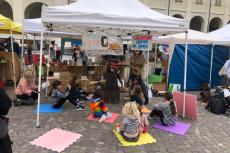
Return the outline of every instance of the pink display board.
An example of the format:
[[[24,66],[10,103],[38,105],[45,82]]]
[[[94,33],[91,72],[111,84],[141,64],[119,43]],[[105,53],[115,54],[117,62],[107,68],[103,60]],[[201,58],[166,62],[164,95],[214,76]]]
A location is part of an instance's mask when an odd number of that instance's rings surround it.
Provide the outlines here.
[[[185,93],[185,117],[190,118],[194,120],[197,120],[198,116],[197,107],[197,98],[196,96],[191,94]],[[180,92],[175,92],[173,93],[174,101],[175,101],[177,106],[177,110],[178,114],[183,114],[183,99],[184,93]]]

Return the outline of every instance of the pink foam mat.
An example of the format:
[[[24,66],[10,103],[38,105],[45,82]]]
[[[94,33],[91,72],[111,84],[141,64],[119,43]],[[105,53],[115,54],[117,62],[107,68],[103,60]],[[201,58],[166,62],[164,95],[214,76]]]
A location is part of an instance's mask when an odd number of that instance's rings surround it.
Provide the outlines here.
[[[111,113],[112,115],[112,117],[104,121],[104,122],[109,123],[114,123],[117,118],[119,115],[118,113]],[[100,120],[98,119],[93,117],[91,113],[86,119],[89,120],[96,121]]]
[[[55,128],[50,131],[49,131],[38,138],[30,142],[32,145],[36,145],[36,146],[48,149],[53,151],[60,152],[64,151],[64,150],[79,139],[83,135],[67,131],[60,129]]]
[[[186,93],[185,98],[185,116],[192,119],[197,120],[198,116],[197,107],[197,99],[195,95],[190,94]],[[173,93],[174,101],[175,101],[177,106],[177,110],[178,114],[183,114],[183,99],[184,93],[180,92],[175,92]]]

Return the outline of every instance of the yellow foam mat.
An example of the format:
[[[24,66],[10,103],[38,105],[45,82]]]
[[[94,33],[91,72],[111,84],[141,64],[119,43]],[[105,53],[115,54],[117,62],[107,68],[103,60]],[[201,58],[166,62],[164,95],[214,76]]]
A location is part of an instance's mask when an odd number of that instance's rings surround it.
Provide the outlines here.
[[[128,142],[124,140],[120,133],[119,133],[115,130],[113,130],[113,132],[123,146],[135,146],[147,144],[154,143],[156,143],[156,139],[153,138],[149,133],[145,133],[141,134],[139,140],[136,142]]]

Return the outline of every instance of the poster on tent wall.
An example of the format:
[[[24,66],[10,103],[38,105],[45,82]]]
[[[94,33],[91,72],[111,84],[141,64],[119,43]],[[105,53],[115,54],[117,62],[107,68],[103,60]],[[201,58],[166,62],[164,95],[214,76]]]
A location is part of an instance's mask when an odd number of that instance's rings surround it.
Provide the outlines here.
[[[147,35],[145,36],[141,35],[143,36],[137,35],[139,36],[133,36],[132,38],[132,42],[131,49],[134,50],[138,50],[147,51],[152,50],[152,36]]]
[[[83,46],[84,50],[86,50],[88,54],[97,55],[121,55],[123,54],[122,47],[122,39],[118,37],[114,36],[110,36],[97,34],[89,34],[84,38],[83,39]]]
[[[108,41],[108,37],[107,35],[95,34],[88,34],[84,37],[83,38],[83,45],[84,49],[88,51],[103,50],[107,50],[109,46]]]

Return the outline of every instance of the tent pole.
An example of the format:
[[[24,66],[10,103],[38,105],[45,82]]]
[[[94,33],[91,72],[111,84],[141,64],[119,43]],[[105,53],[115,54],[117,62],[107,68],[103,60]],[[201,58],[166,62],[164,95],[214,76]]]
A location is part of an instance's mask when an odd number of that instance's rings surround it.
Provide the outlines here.
[[[11,28],[10,32],[11,42],[11,50],[12,54],[13,68],[13,75],[14,87],[16,90],[16,77],[14,76],[16,76],[15,72],[16,74],[15,69],[15,62],[14,64],[15,60],[14,53],[13,43],[12,30]]]
[[[47,66],[46,78],[46,82],[48,82],[48,76],[49,70],[50,64],[49,66],[50,62],[50,58],[51,60],[50,55],[50,49],[51,45],[50,47],[51,43],[51,37],[49,32],[48,40],[49,38],[49,43],[48,56],[48,62],[46,66]],[[47,98],[48,94],[48,86],[46,86],[46,93],[45,95]]]
[[[36,44],[35,37],[35,33],[34,36],[33,45],[34,51],[36,48]]]
[[[155,47],[154,60],[154,74],[157,74],[155,73],[156,71],[156,64],[157,52],[158,38],[158,36],[155,43]]]
[[[36,127],[39,128],[40,126],[39,119],[40,115],[39,117],[40,114],[39,111],[40,113],[40,108],[41,94],[41,76],[42,62],[43,47],[43,32],[41,32],[40,48],[40,53],[39,68],[39,77],[38,92],[38,97],[37,112],[37,122]]]
[[[229,78],[227,76],[227,83],[229,87]],[[230,47],[229,49],[229,60],[230,58]]]
[[[23,75],[24,61],[24,30],[22,33],[22,45],[21,58],[21,69],[22,67],[21,74],[21,78]]]
[[[187,68],[188,54],[188,31],[186,31],[185,34],[185,55],[184,70],[184,87],[183,102],[183,118],[185,118],[185,111],[186,99],[186,95],[187,81]]]
[[[147,56],[147,74],[146,77],[147,75],[146,81],[147,79],[147,84],[148,86],[148,82],[149,68],[149,57],[150,51],[148,49]]]
[[[214,47],[214,43],[212,42],[211,56],[210,70],[210,75],[209,82],[210,88],[212,85],[212,73],[213,65],[213,61]]]

